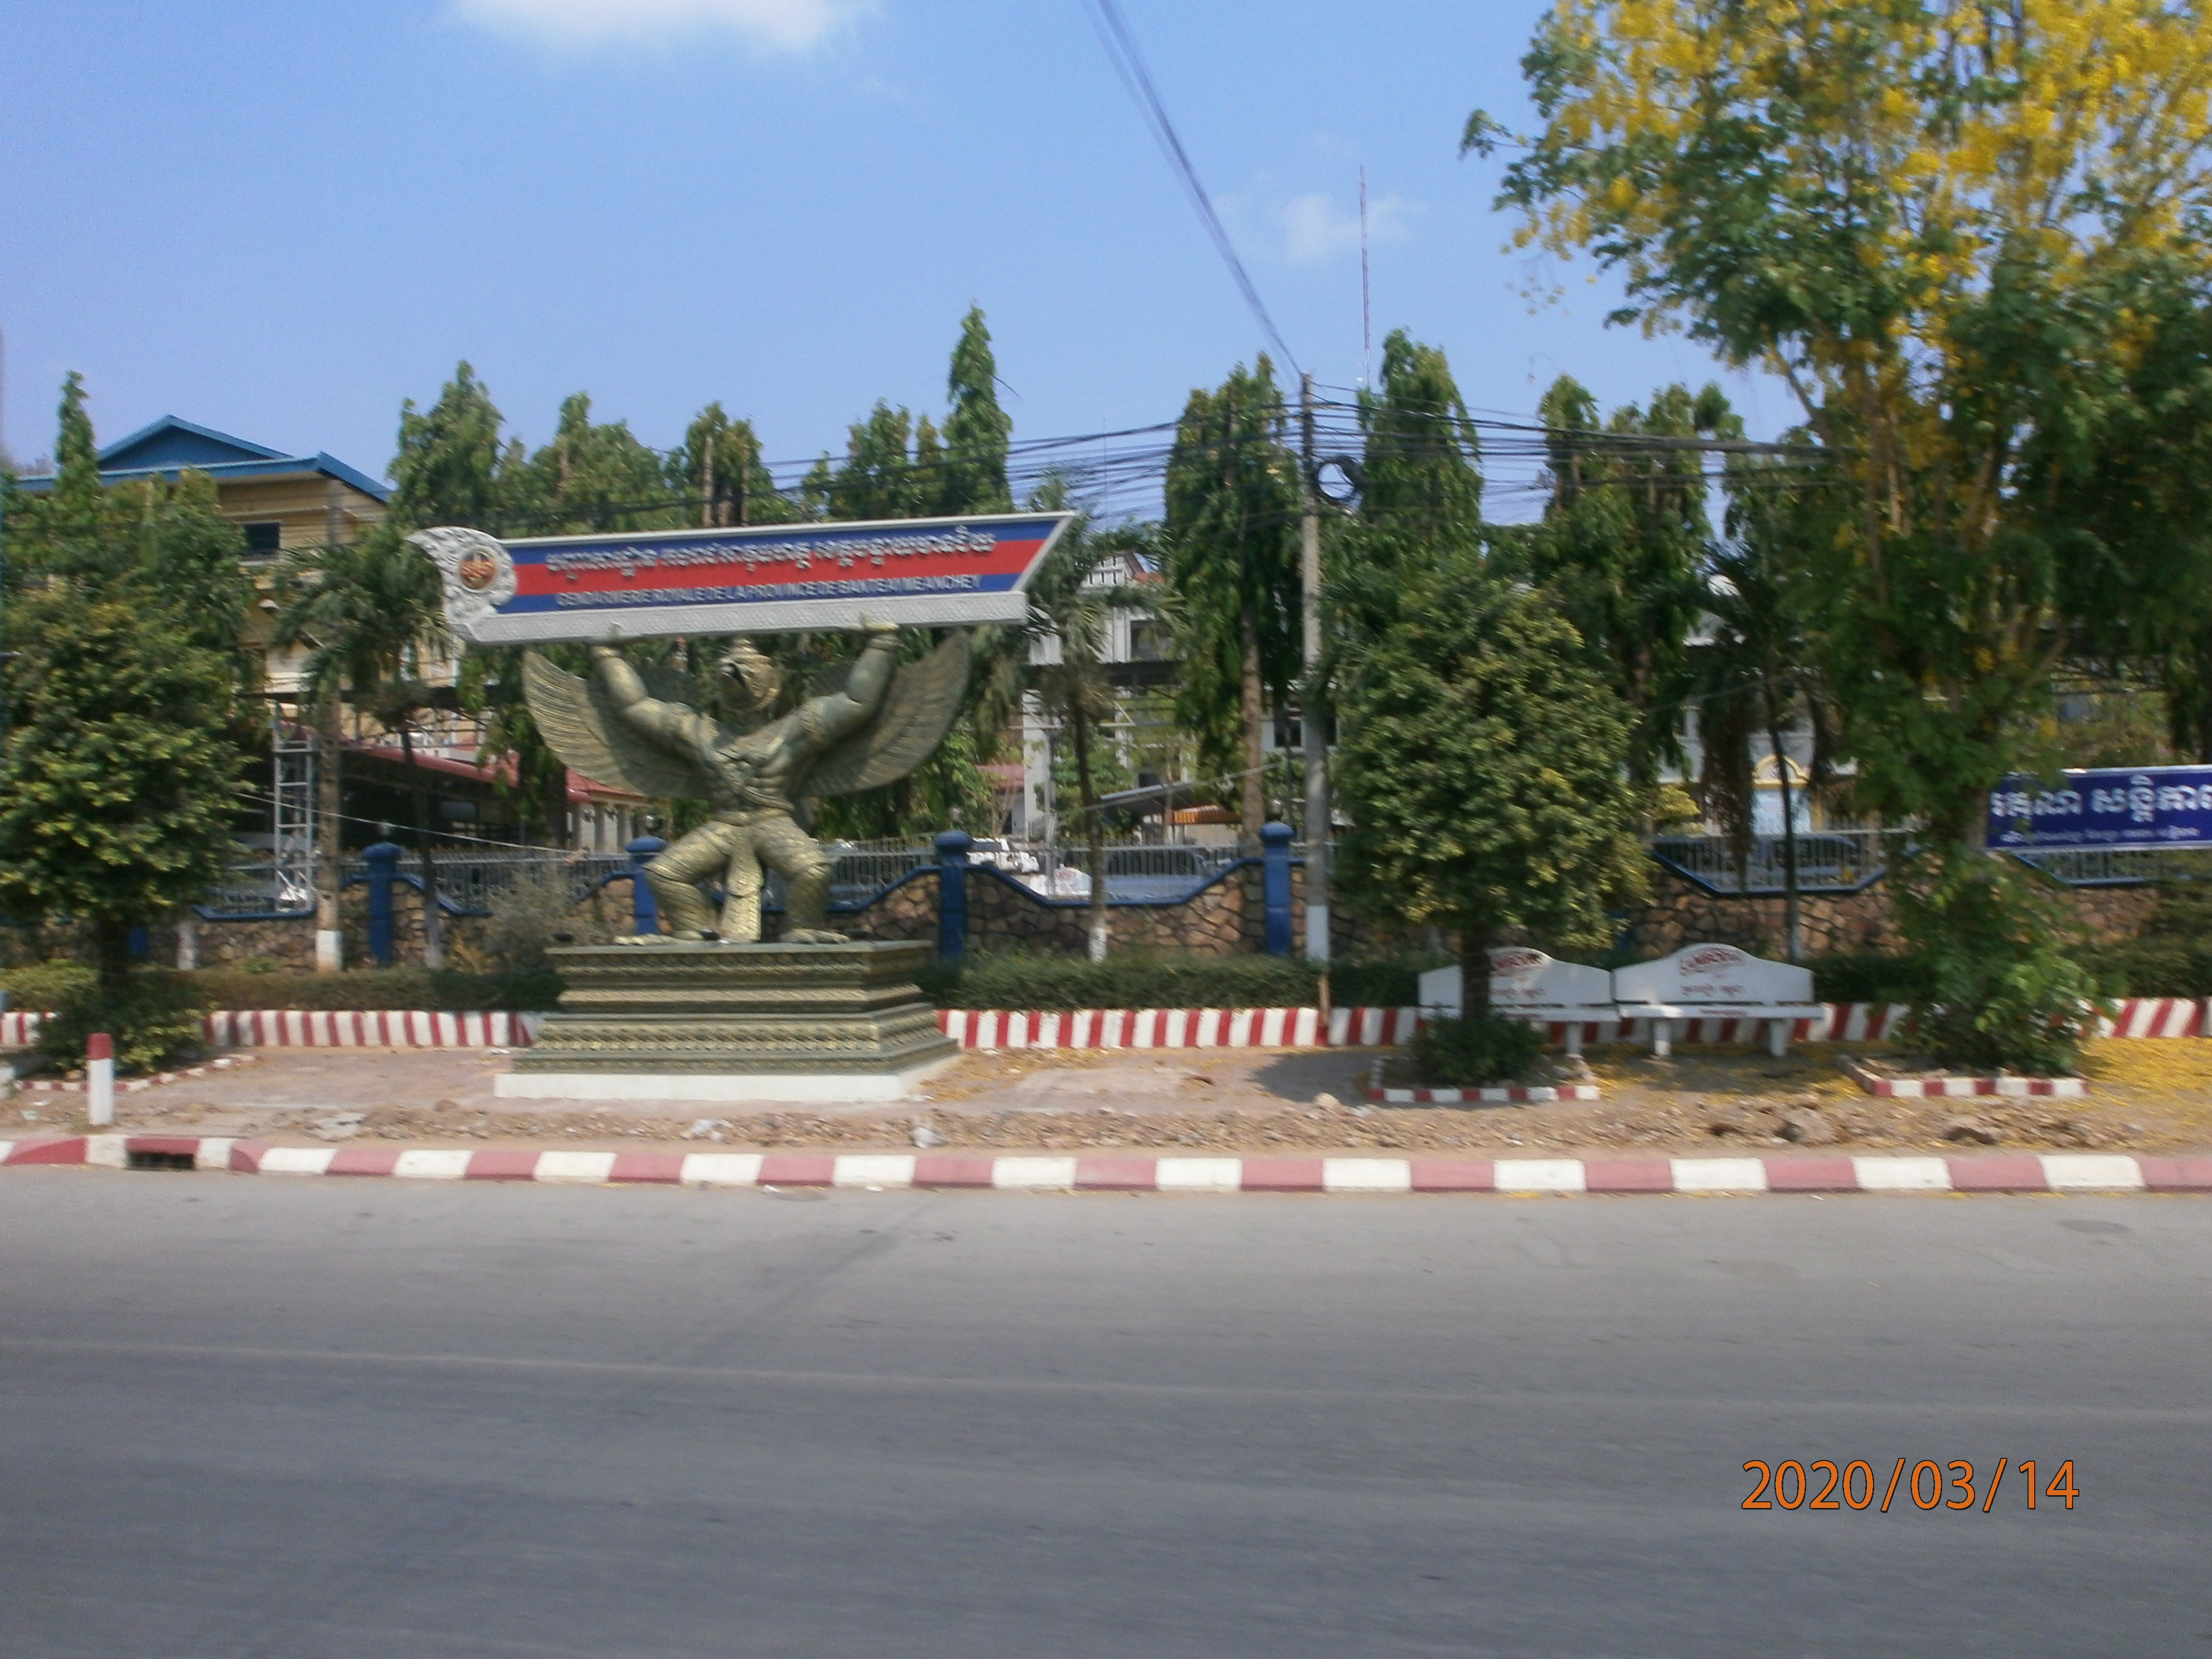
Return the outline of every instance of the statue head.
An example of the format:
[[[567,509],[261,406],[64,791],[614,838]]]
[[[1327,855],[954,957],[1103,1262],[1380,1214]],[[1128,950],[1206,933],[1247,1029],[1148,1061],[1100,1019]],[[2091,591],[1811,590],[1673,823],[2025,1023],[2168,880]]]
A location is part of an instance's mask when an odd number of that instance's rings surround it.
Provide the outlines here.
[[[716,684],[723,711],[727,717],[743,722],[757,722],[773,711],[783,684],[783,672],[746,638],[734,640],[716,663]]]

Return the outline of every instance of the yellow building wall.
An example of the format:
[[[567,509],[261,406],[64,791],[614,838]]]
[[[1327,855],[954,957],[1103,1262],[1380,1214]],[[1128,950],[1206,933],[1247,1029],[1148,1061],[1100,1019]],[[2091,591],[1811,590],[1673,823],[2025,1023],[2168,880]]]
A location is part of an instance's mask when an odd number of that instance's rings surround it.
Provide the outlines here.
[[[339,481],[314,474],[218,483],[218,503],[226,515],[242,524],[275,522],[281,524],[281,546],[289,549],[354,539],[362,527],[381,522],[387,513],[383,502]]]

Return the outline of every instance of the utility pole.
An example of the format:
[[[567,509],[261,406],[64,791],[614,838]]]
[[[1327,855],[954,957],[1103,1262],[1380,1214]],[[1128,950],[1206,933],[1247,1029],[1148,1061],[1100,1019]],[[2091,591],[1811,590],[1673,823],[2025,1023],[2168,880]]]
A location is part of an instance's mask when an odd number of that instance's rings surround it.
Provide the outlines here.
[[[1304,840],[1305,955],[1325,969],[1330,958],[1330,915],[1328,875],[1330,811],[1327,771],[1327,715],[1322,686],[1322,580],[1318,496],[1316,475],[1314,382],[1310,371],[1301,374],[1301,494],[1302,513],[1301,584],[1304,684],[1300,704],[1304,767]]]

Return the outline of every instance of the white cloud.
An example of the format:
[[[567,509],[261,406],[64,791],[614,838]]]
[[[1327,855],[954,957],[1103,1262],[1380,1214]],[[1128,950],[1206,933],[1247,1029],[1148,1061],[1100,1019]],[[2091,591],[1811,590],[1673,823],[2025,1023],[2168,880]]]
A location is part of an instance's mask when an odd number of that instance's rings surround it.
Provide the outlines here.
[[[763,50],[799,52],[811,50],[854,15],[869,9],[867,0],[454,0],[454,12],[462,19],[501,34],[525,37],[561,47],[580,47],[612,41],[657,42],[708,32],[726,32]]]
[[[1283,258],[1292,264],[1318,263],[1359,248],[1360,224],[1356,204],[1344,204],[1319,191],[1291,198],[1275,210],[1274,219],[1283,235]],[[1370,199],[1368,232],[1371,243],[1401,240],[1408,234],[1406,222],[1410,205],[1395,194]]]

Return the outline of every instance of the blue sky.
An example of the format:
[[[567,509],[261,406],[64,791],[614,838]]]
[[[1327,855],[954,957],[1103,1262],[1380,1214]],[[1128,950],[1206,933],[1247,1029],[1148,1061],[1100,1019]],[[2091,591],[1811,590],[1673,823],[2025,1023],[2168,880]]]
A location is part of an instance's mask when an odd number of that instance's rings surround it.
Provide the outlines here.
[[[6,341],[5,441],[24,460],[50,448],[54,391],[68,368],[86,373],[104,439],[168,411],[265,442],[385,468],[402,397],[429,400],[460,357],[474,362],[517,432],[538,442],[572,390],[661,447],[710,398],[756,418],[773,460],[842,447],[844,427],[880,398],[936,410],[958,318],[971,301],[988,311],[1018,438],[1103,430],[1172,418],[1191,386],[1212,382],[1263,342],[1111,69],[1081,0],[373,0],[344,7],[0,2],[0,329]],[[1540,0],[1123,1],[1171,113],[1293,350],[1326,382],[1349,386],[1361,372],[1356,170],[1370,175],[1376,339],[1398,325],[1447,349],[1471,404],[1526,412],[1553,374],[1572,372],[1611,404],[1717,372],[1697,346],[1600,325],[1614,295],[1579,271],[1502,251],[1512,224],[1490,210],[1495,167],[1455,157],[1457,133],[1474,106],[1526,123],[1516,65]],[[1792,415],[1772,384],[1723,375],[1755,432],[1772,432]],[[1565,286],[1567,301],[1529,310],[1529,282]]]

